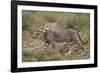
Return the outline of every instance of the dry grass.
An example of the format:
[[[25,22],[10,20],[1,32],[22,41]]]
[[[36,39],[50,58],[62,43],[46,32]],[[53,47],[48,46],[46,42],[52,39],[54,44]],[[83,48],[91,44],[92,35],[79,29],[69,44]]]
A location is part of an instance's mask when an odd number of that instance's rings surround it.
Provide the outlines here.
[[[84,51],[80,49],[80,47],[76,44],[70,46],[71,49],[70,49],[66,46],[65,48],[65,43],[56,43],[56,48],[55,49],[50,46],[46,48],[43,48],[44,41],[43,41],[39,39],[34,39],[30,37],[32,36],[26,36],[26,39],[25,36],[28,32],[24,32],[23,37],[23,62],[28,62],[43,61],[48,61],[63,60],[74,60],[85,59],[89,59],[90,55],[89,43],[83,46],[85,47]]]

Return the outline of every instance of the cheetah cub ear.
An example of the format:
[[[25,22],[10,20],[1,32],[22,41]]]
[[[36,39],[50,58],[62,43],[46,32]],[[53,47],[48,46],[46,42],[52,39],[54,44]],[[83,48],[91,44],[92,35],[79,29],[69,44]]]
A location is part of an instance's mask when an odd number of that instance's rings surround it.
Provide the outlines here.
[[[40,26],[38,30],[40,32],[45,33],[46,31],[46,30],[44,26]]]
[[[46,26],[42,27],[45,29],[43,30],[48,30],[50,29]]]

